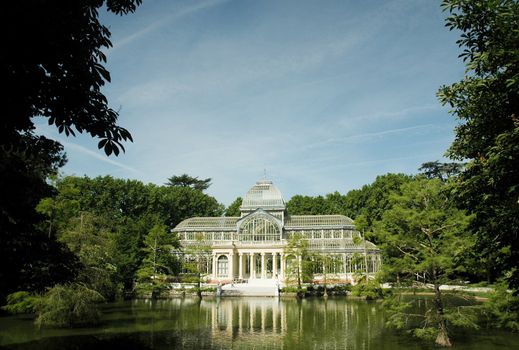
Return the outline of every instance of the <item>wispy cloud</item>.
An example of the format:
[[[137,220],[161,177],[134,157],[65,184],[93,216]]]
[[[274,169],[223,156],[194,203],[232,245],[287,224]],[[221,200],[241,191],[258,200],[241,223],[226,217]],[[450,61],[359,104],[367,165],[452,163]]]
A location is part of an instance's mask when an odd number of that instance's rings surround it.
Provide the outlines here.
[[[343,125],[348,125],[352,123],[352,121],[362,120],[364,121],[385,120],[392,121],[397,120],[419,113],[427,112],[440,109],[440,106],[437,104],[428,104],[426,105],[409,107],[394,111],[383,111],[383,110],[373,113],[364,114],[356,115],[349,117],[341,118],[343,119],[339,122]]]
[[[60,139],[59,142],[63,144],[65,147],[83,154],[109,164],[136,174],[141,174],[141,172],[134,168],[112,159],[106,156],[93,151],[83,146],[70,142]]]
[[[336,137],[327,139],[322,141],[308,144],[304,147],[307,149],[321,147],[329,144],[336,143],[346,142],[350,141],[357,142],[363,142],[370,141],[376,138],[384,137],[384,136],[396,134],[418,130],[425,129],[437,128],[438,126],[437,124],[427,124],[417,125],[409,127],[388,129],[374,132],[367,132],[341,137]]]
[[[158,79],[145,82],[139,85],[133,86],[124,91],[117,99],[120,104],[125,105],[146,107],[151,103],[156,103],[171,100],[173,96],[183,93],[189,92],[193,89],[185,85],[178,84],[171,80]]]
[[[165,16],[161,18],[133,33],[115,42],[111,50],[110,51],[112,52],[124,46],[169,23],[185,16],[210,8],[219,5],[228,1],[229,0],[212,0],[198,3],[192,6],[187,7],[179,10],[172,14]]]

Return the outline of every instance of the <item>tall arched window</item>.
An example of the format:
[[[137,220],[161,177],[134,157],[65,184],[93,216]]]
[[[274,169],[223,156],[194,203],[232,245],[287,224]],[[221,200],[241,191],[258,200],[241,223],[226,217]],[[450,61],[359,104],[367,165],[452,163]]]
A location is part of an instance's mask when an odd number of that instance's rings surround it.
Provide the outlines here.
[[[275,241],[279,241],[281,238],[281,232],[280,228],[276,222],[271,218],[267,216],[263,215],[258,215],[252,217],[245,221],[241,224],[240,228],[239,241],[253,241],[258,242]]]
[[[228,274],[228,260],[227,256],[223,255],[222,255],[218,258],[217,263],[217,275],[220,276],[227,276]]]

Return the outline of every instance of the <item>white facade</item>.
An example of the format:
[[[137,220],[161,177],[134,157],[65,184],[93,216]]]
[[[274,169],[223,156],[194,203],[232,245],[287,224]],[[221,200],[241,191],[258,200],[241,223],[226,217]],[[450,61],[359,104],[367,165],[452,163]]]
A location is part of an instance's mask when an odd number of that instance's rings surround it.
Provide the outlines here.
[[[322,259],[326,263],[314,264],[316,279],[322,278],[324,271],[329,280],[353,281],[355,274],[367,272],[372,275],[379,270],[381,262],[379,249],[373,243],[363,240],[354,226],[353,220],[343,215],[290,215],[286,209],[286,204],[280,192],[271,181],[262,180],[256,183],[248,192],[242,202],[240,217],[197,217],[184,220],[172,230],[179,235],[186,259],[198,259],[209,280],[216,282],[243,281],[250,279],[276,279],[286,281],[296,269],[302,270],[302,258],[298,250],[288,246],[292,236],[297,236],[306,247],[307,255],[313,259]]]

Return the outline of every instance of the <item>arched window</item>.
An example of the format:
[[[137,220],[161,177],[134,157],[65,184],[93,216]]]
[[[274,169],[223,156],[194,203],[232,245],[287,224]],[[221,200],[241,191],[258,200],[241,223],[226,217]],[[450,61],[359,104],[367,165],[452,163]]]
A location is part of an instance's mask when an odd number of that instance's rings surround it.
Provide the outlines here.
[[[252,217],[245,221],[241,224],[239,232],[239,241],[253,241],[257,242],[278,241],[281,239],[281,232],[280,228],[277,223],[273,219],[263,215],[258,215]]]
[[[219,258],[218,256],[217,265],[217,275],[220,276],[228,276],[228,260],[227,256],[223,255],[222,254]]]

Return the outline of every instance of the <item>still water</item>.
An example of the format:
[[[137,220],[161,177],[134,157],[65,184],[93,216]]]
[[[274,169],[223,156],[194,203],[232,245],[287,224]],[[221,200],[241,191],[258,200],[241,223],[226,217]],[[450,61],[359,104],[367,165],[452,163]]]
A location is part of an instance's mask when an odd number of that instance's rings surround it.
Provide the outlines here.
[[[315,299],[310,298],[304,300],[268,298],[236,298],[199,300],[187,298],[170,300],[152,301],[138,300],[104,305],[103,323],[97,328],[61,329],[37,329],[33,324],[33,319],[26,317],[0,317],[0,349],[123,349],[127,350],[136,349],[350,349],[354,350],[367,349],[435,349],[433,346],[385,328],[383,311],[380,303],[350,300],[345,298]],[[454,349],[519,349],[519,335],[499,332],[470,331],[453,335]]]

